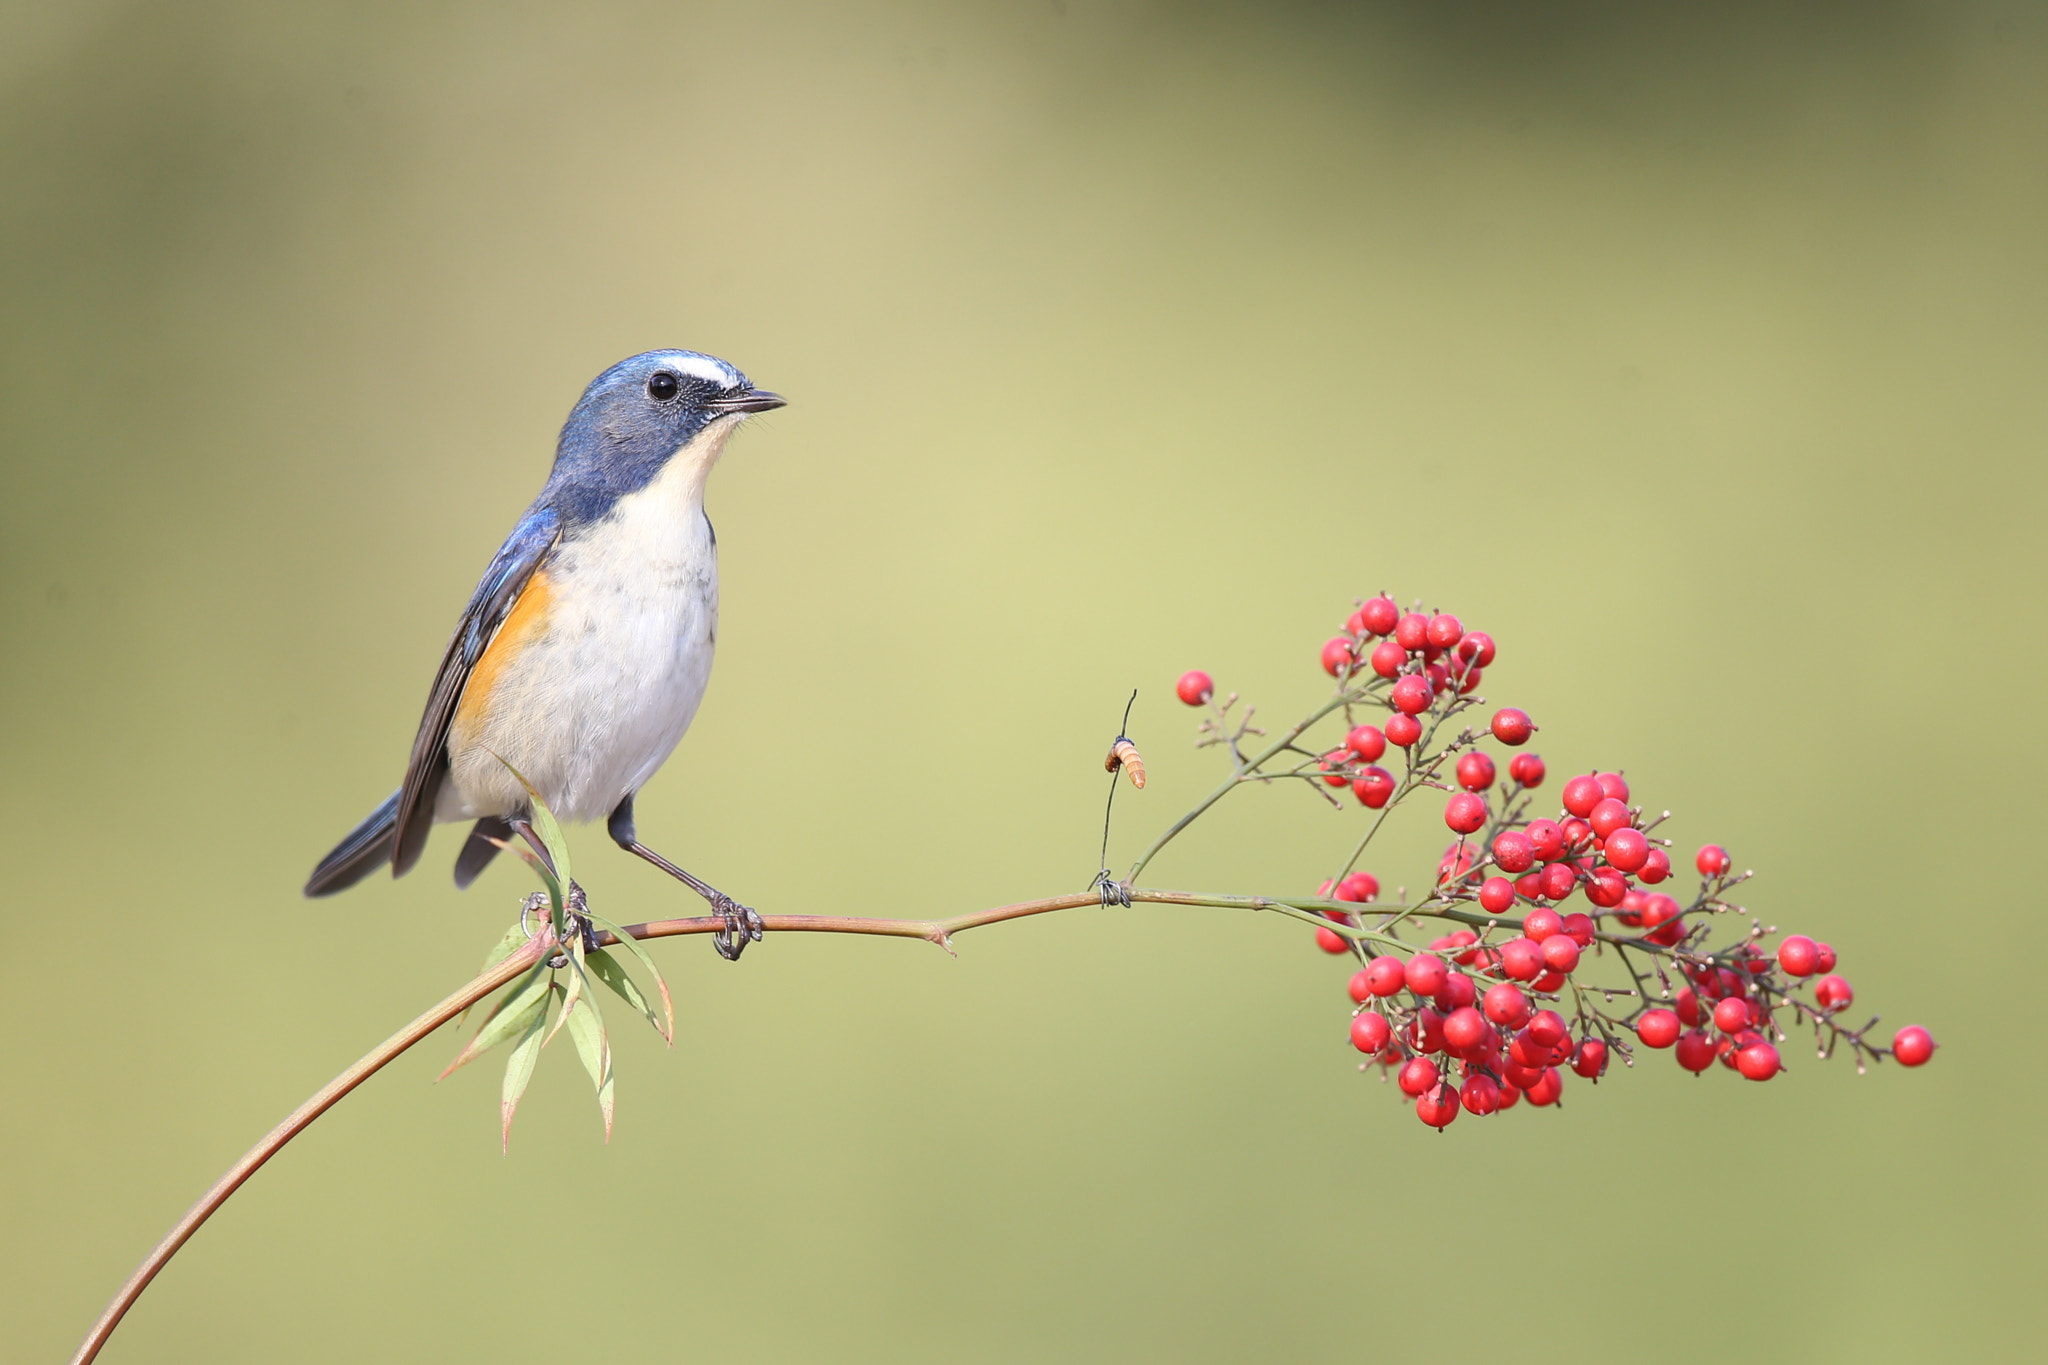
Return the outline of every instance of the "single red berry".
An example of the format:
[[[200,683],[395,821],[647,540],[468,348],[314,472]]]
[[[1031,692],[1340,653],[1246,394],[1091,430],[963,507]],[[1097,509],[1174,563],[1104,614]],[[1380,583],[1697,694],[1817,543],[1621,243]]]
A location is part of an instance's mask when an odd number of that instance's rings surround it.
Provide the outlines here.
[[[1517,897],[1513,883],[1503,877],[1491,877],[1483,883],[1478,893],[1478,900],[1482,908],[1491,914],[1501,914],[1513,906]]]
[[[1830,974],[1822,977],[1816,985],[1815,994],[1816,1000],[1824,1010],[1832,1011],[1845,1008],[1853,1002],[1853,992],[1848,982],[1842,977]]]
[[[1182,702],[1190,706],[1199,706],[1207,703],[1214,694],[1214,684],[1209,674],[1201,670],[1191,670],[1181,676],[1176,685],[1176,694]]]
[[[1563,1086],[1561,1074],[1555,1066],[1545,1068],[1537,1082],[1525,1090],[1526,1097],[1532,1105],[1547,1106],[1556,1103],[1560,1097]]]
[[[1438,1083],[1440,1073],[1436,1063],[1425,1057],[1411,1058],[1397,1074],[1397,1083],[1402,1091],[1411,1097],[1419,1095]]]
[[[1540,946],[1525,937],[1517,937],[1501,945],[1498,951],[1503,974],[1514,981],[1533,981],[1545,968]]]
[[[1396,782],[1392,774],[1382,767],[1368,766],[1352,782],[1352,790],[1359,801],[1370,809],[1382,809],[1393,796],[1396,789]]]
[[[1420,739],[1422,731],[1421,725],[1413,716],[1398,713],[1389,717],[1385,726],[1385,733],[1389,743],[1404,749],[1410,747]]]
[[[1456,646],[1464,636],[1463,626],[1458,618],[1449,614],[1439,614],[1430,618],[1425,629],[1425,642],[1442,650],[1449,650]]]
[[[1391,1026],[1383,1016],[1375,1012],[1367,1011],[1355,1016],[1352,1021],[1350,1033],[1352,1043],[1356,1049],[1370,1055],[1382,1051],[1391,1040],[1392,1034]]]
[[[1401,617],[1395,626],[1392,637],[1403,649],[1410,651],[1422,650],[1427,644],[1429,618],[1419,613],[1410,613]]]
[[[1509,1041],[1506,1053],[1509,1060],[1516,1065],[1536,1073],[1551,1064],[1553,1045],[1536,1037],[1529,1029],[1525,1028],[1514,1035]]]
[[[1450,973],[1443,960],[1430,953],[1421,953],[1411,958],[1405,966],[1404,979],[1409,990],[1421,997],[1432,997],[1444,987]]]
[[[1828,973],[1833,971],[1836,964],[1836,956],[1831,947],[1825,943],[1816,943],[1816,950],[1817,954],[1815,970],[1822,973]]]
[[[1348,983],[1347,990],[1350,997],[1355,1003],[1363,1004],[1372,998],[1368,975],[1363,968],[1353,974]]]
[[[1539,870],[1528,873],[1515,879],[1514,886],[1517,895],[1527,899],[1534,900],[1543,896],[1543,888],[1544,872]]]
[[[1380,890],[1380,884],[1373,874],[1363,871],[1354,871],[1343,878],[1339,884],[1334,899],[1357,902],[1369,902],[1376,898]]]
[[[1400,675],[1407,662],[1407,652],[1400,646],[1392,641],[1383,641],[1370,652],[1368,663],[1375,673],[1382,677],[1391,679]]]
[[[1485,632],[1474,631],[1465,633],[1457,646],[1457,652],[1460,658],[1469,661],[1473,667],[1483,668],[1491,665],[1496,655],[1494,640]]]
[[[1510,777],[1527,788],[1534,789],[1543,783],[1546,773],[1545,765],[1540,755],[1532,753],[1523,753],[1515,756],[1510,763]]]
[[[1326,752],[1319,761],[1319,767],[1323,775],[1322,780],[1328,785],[1339,787],[1347,785],[1351,779],[1344,769],[1349,757],[1347,751],[1340,749]]]
[[[1404,1038],[1412,1050],[1421,1053],[1438,1053],[1444,1050],[1444,1039],[1442,1031],[1443,1016],[1431,1008],[1423,1007],[1417,1010],[1414,1020],[1404,1032]]]
[[[1456,775],[1458,784],[1470,791],[1483,791],[1492,785],[1496,777],[1496,769],[1493,760],[1483,752],[1473,751],[1461,756],[1456,766]]]
[[[1578,884],[1576,871],[1571,863],[1559,861],[1547,864],[1540,873],[1540,893],[1543,898],[1557,902],[1569,897]]]
[[[1511,874],[1519,874],[1534,866],[1537,859],[1535,846],[1526,833],[1514,830],[1507,830],[1496,836],[1492,845],[1492,852],[1495,860],[1502,870]]]
[[[1505,1029],[1518,1029],[1526,1022],[1530,1014],[1530,1005],[1528,999],[1519,988],[1504,981],[1489,988],[1482,998],[1482,1009],[1489,1020]]]
[[[1465,877],[1471,870],[1476,860],[1476,853],[1472,846],[1461,841],[1448,849],[1439,864],[1439,881],[1446,883],[1456,881]]]
[[[1546,1009],[1533,1015],[1526,1027],[1533,1039],[1546,1049],[1554,1048],[1568,1037],[1568,1027],[1562,1017],[1555,1011]]]
[[[1334,676],[1354,665],[1353,643],[1348,637],[1340,636],[1329,639],[1321,650],[1321,663],[1325,671]]]
[[[1317,928],[1316,933],[1316,943],[1322,951],[1334,955],[1351,952],[1350,940],[1328,928]]]
[[[1460,792],[1453,795],[1447,803],[1444,816],[1446,825],[1459,834],[1473,834],[1485,825],[1488,813],[1484,799],[1472,792]]]
[[[1491,1076],[1482,1072],[1467,1078],[1462,1090],[1462,1105],[1468,1111],[1480,1117],[1496,1113],[1501,1106],[1502,1097],[1500,1084]]]
[[[1804,977],[1811,975],[1817,970],[1819,957],[1818,946],[1812,938],[1802,935],[1791,935],[1781,943],[1778,953],[1778,963],[1789,976]]]
[[[1563,857],[1566,849],[1566,843],[1562,827],[1546,819],[1539,819],[1529,824],[1524,833],[1537,860],[1546,863],[1554,862]]]
[[[1591,917],[1582,913],[1573,913],[1562,918],[1560,931],[1570,937],[1582,950],[1591,946],[1595,939],[1596,929],[1595,923]]]
[[[1713,1011],[1714,1026],[1724,1033],[1733,1035],[1749,1028],[1752,1022],[1748,1002],[1738,997],[1729,997],[1718,1002]]]
[[[1389,699],[1400,713],[1410,716],[1416,715],[1428,708],[1432,700],[1433,692],[1429,679],[1423,674],[1405,674],[1395,682],[1389,693]]]
[[[1470,977],[1454,971],[1449,973],[1442,988],[1434,996],[1432,1002],[1439,1013],[1448,1015],[1459,1009],[1472,1006],[1476,999],[1476,989]]]
[[[1782,1064],[1779,1054],[1774,1046],[1767,1041],[1760,1039],[1740,1048],[1735,1054],[1735,1065],[1740,1074],[1751,1081],[1764,1081],[1770,1079],[1780,1071]]]
[[[1707,1034],[1698,1030],[1690,1030],[1677,1039],[1676,1050],[1677,1061],[1684,1069],[1696,1073],[1702,1072],[1714,1062],[1717,1052],[1716,1044]]]
[[[1455,946],[1466,947],[1477,943],[1477,935],[1469,929],[1459,929],[1447,936],[1449,943]],[[1478,950],[1468,947],[1467,951],[1460,952],[1454,959],[1459,965],[1470,966],[1477,960]]]
[[[1611,867],[1595,868],[1588,876],[1585,893],[1588,900],[1602,908],[1614,908],[1621,904],[1629,889],[1626,876]]]
[[[1732,861],[1724,849],[1717,845],[1710,844],[1702,847],[1696,856],[1696,867],[1702,876],[1717,877],[1726,874],[1732,866]]]
[[[1679,1040],[1682,1030],[1680,1017],[1669,1009],[1657,1008],[1645,1012],[1636,1022],[1635,1028],[1639,1038],[1646,1046],[1657,1049],[1669,1048]]]
[[[1388,955],[1382,955],[1371,960],[1364,969],[1367,988],[1372,995],[1383,998],[1394,995],[1405,988],[1405,965],[1401,959]]]
[[[1400,616],[1399,608],[1392,600],[1384,596],[1379,596],[1365,603],[1359,610],[1358,615],[1363,625],[1371,634],[1383,636],[1388,634],[1395,628]]]
[[[1922,1026],[1914,1025],[1900,1029],[1895,1036],[1893,1044],[1894,1057],[1904,1066],[1915,1067],[1922,1065],[1932,1057],[1938,1045],[1928,1030]]]
[[[1562,931],[1562,917],[1549,907],[1540,907],[1531,911],[1524,917],[1522,925],[1524,936],[1540,944],[1545,939]]]
[[[1580,948],[1575,939],[1559,931],[1541,940],[1539,945],[1545,963],[1552,971],[1568,975],[1578,964],[1580,957]]]
[[[1644,864],[1636,875],[1643,884],[1656,885],[1670,876],[1670,864],[1668,855],[1662,847],[1652,844],[1648,848]]]
[[[1609,1049],[1602,1039],[1589,1037],[1579,1041],[1571,1056],[1571,1069],[1583,1078],[1596,1079],[1603,1074],[1607,1066]]]
[[[1534,732],[1533,722],[1525,712],[1516,708],[1503,708],[1495,713],[1490,726],[1491,732],[1498,741],[1511,747],[1517,747],[1527,742]]]
[[[1440,1131],[1448,1126],[1458,1116],[1460,1105],[1460,1092],[1457,1086],[1448,1082],[1439,1082],[1416,1098],[1416,1113],[1423,1123]]]
[[[1568,781],[1563,790],[1562,800],[1565,809],[1571,814],[1582,818],[1587,817],[1605,796],[1595,775],[1581,775]]]
[[[1478,1009],[1466,1005],[1450,1012],[1443,1022],[1443,1038],[1446,1046],[1462,1053],[1480,1046],[1487,1040],[1489,1025]]]
[[[1647,836],[1634,828],[1618,828],[1606,837],[1603,852],[1609,864],[1624,873],[1638,873],[1647,862],[1650,848]]]
[[[1595,836],[1604,840],[1615,832],[1632,824],[1632,813],[1624,803],[1610,797],[1604,798],[1596,804],[1587,819]]]
[[[1382,730],[1370,725],[1361,725],[1351,730],[1346,739],[1344,747],[1366,764],[1376,762],[1385,754],[1386,740]]]
[[[1626,803],[1629,797],[1629,786],[1619,773],[1599,773],[1597,778],[1604,796]]]

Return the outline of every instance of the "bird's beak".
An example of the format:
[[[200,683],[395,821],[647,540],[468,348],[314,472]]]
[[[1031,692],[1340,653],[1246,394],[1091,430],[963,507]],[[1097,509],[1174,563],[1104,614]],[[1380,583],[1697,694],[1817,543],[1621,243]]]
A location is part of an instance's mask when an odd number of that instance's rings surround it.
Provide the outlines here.
[[[786,406],[788,400],[775,392],[751,388],[705,403],[706,409],[721,414],[749,414],[763,412]]]

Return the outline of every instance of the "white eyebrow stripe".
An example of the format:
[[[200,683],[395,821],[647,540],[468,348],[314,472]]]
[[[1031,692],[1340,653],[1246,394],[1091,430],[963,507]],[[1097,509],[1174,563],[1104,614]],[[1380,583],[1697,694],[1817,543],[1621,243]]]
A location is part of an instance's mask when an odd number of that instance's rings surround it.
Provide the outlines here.
[[[717,384],[723,388],[734,388],[739,382],[736,373],[727,365],[711,357],[699,355],[672,354],[663,358],[665,363],[677,371],[705,381]]]

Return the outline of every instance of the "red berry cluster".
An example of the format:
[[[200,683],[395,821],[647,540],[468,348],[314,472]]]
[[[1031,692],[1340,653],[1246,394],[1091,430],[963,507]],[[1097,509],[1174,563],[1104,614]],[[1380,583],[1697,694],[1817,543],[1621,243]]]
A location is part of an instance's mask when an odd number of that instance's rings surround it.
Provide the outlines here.
[[[1768,952],[1760,941],[1772,932],[1752,919],[1730,942],[1709,946],[1718,921],[1748,913],[1725,896],[1746,879],[1718,844],[1698,850],[1699,889],[1684,903],[1661,887],[1673,878],[1669,841],[1655,833],[1666,816],[1647,817],[1620,772],[1593,772],[1566,781],[1555,815],[1536,812],[1532,792],[1546,780],[1544,761],[1532,752],[1515,753],[1503,781],[1483,738],[1520,749],[1538,729],[1520,709],[1497,709],[1483,731],[1447,724],[1484,700],[1472,694],[1496,655],[1495,641],[1446,613],[1404,612],[1384,594],[1362,604],[1321,651],[1322,668],[1338,681],[1335,699],[1257,760],[1242,753],[1249,711],[1232,734],[1208,673],[1194,671],[1179,679],[1181,701],[1215,709],[1202,743],[1228,745],[1242,775],[1287,776],[1350,791],[1366,809],[1382,812],[1356,845],[1342,875],[1323,883],[1315,900],[1284,907],[1316,922],[1321,949],[1353,956],[1351,1043],[1393,1075],[1425,1124],[1444,1129],[1460,1114],[1558,1104],[1567,1072],[1597,1082],[1614,1056],[1632,1066],[1635,1044],[1672,1051],[1695,1074],[1719,1063],[1749,1080],[1768,1080],[1782,1070],[1783,1025],[1811,1025],[1821,1057],[1846,1041],[1859,1064],[1888,1056],[1909,1067],[1928,1061],[1937,1045],[1924,1027],[1900,1029],[1886,1049],[1842,1020],[1854,997],[1828,946],[1796,933]],[[1426,789],[1447,793],[1442,818],[1453,835],[1428,894],[1414,903],[1361,910],[1380,896],[1379,880],[1354,868],[1390,808]],[[1316,720],[1340,714],[1346,729],[1341,745],[1319,752],[1294,743]],[[1459,925],[1418,951],[1400,937],[1403,927],[1435,918]],[[1596,959],[1619,969],[1608,984],[1587,984],[1581,970]],[[1275,756],[1293,765],[1283,773],[1261,766]],[[1372,724],[1355,713],[1384,711]]]

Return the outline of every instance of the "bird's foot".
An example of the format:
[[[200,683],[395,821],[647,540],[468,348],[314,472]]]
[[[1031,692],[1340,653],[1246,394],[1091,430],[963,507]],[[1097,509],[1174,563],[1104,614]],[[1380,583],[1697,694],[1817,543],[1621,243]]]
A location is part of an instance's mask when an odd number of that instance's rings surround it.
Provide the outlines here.
[[[765,927],[761,916],[751,908],[737,902],[720,892],[714,892],[707,897],[713,909],[723,920],[723,927],[713,933],[713,945],[718,954],[727,961],[737,961],[748,943],[761,941]]]

